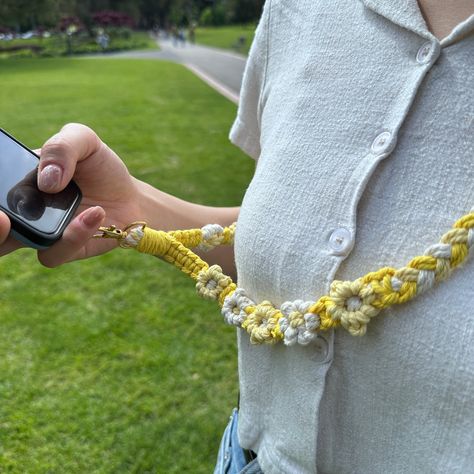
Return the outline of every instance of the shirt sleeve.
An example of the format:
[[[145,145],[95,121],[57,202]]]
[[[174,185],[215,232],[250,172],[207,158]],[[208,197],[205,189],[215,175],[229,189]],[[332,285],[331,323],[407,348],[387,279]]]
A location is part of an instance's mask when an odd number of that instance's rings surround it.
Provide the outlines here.
[[[229,135],[230,141],[256,160],[259,158],[261,149],[260,144],[260,136],[261,130],[260,126],[261,104],[261,100],[262,92],[265,82],[267,54],[270,7],[271,0],[266,0],[261,18],[257,27],[252,45],[249,53],[243,78],[237,115],[232,127]]]

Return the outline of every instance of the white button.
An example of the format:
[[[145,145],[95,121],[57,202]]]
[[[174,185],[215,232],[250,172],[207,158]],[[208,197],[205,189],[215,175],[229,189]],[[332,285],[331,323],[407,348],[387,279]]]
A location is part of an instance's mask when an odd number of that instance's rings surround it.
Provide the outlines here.
[[[319,334],[310,347],[311,352],[310,353],[310,357],[313,362],[317,364],[322,364],[329,360],[331,360],[333,355],[332,352],[332,345],[331,336],[327,335],[328,339]]]
[[[351,248],[353,244],[351,232],[347,229],[342,227],[333,231],[329,238],[329,244],[332,250],[332,254],[337,255],[343,255],[347,253]]]
[[[428,43],[423,44],[418,51],[416,57],[417,62],[420,64],[424,64],[429,63],[432,50],[432,45],[430,42],[426,42]]]
[[[371,150],[373,154],[379,155],[387,152],[391,149],[394,144],[392,140],[392,134],[388,131],[384,131],[377,136],[373,142],[371,146]]]
[[[329,351],[329,345],[325,338],[319,335],[318,336],[314,342],[314,349],[319,353],[318,356],[319,359],[324,360],[327,358]]]

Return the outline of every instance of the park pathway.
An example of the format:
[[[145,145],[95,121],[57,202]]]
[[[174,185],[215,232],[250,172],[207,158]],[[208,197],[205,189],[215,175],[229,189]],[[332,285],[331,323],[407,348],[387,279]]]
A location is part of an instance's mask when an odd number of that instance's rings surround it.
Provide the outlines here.
[[[158,43],[161,49],[156,51],[152,50],[121,52],[107,54],[107,57],[120,58],[153,59],[169,60],[182,64],[220,93],[235,103],[238,103],[243,74],[247,57],[236,53],[219,49],[186,43],[183,45],[177,44],[175,46],[171,40],[160,39]]]

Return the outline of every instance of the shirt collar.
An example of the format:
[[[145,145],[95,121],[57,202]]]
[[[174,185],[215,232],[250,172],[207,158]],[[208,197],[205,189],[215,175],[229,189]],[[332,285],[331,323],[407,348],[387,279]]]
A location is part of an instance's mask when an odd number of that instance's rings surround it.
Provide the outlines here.
[[[432,41],[437,39],[429,30],[419,7],[417,0],[360,0],[366,7],[385,17],[396,24],[414,32],[423,37]],[[471,16],[454,28],[452,32],[446,37],[441,40],[441,46],[447,46],[465,37],[474,30],[474,15]]]
[[[461,40],[467,36],[474,31],[474,14],[473,14],[454,28],[452,32],[446,37],[441,40],[441,46],[445,47],[456,42]]]

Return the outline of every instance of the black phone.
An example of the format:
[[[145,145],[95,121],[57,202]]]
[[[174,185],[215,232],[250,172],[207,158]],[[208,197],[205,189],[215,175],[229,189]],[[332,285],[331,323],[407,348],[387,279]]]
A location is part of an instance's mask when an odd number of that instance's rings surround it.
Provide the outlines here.
[[[82,197],[81,192],[77,184],[71,181],[63,191],[54,194],[44,193],[37,188],[37,179],[39,156],[5,131],[0,128],[0,210],[7,214],[11,222],[11,236],[30,247],[38,249],[46,249],[60,239],[67,225],[73,217]]]

